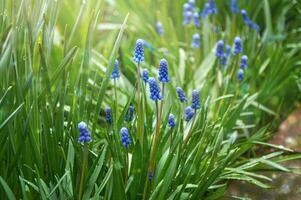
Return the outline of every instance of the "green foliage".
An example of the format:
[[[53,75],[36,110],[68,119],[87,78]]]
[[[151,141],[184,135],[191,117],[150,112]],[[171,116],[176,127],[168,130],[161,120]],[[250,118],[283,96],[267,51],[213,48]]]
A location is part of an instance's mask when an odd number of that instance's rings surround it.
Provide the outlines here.
[[[87,121],[93,140],[88,146],[88,163],[85,173],[82,199],[205,199],[209,200],[218,199],[224,195],[231,180],[247,181],[263,188],[269,188],[270,178],[257,173],[264,170],[273,170],[291,173],[296,172],[280,164],[286,160],[300,159],[300,155],[287,148],[266,143],[278,121],[289,112],[300,98],[297,83],[301,83],[299,66],[300,30],[297,20],[287,21],[301,13],[300,3],[296,1],[257,1],[253,3],[241,2],[240,6],[248,9],[252,19],[259,22],[262,29],[260,33],[249,30],[239,17],[229,13],[229,1],[218,2],[219,14],[202,21],[202,26],[199,30],[192,26],[184,28],[182,24],[182,8],[184,1],[136,0],[117,0],[110,6],[99,0],[80,1],[20,0],[3,0],[1,4],[0,27],[0,90],[0,197],[11,199],[79,199],[80,181],[83,162],[84,145],[78,143],[77,122]],[[163,56],[169,61],[171,82],[166,85],[161,120],[156,122],[158,112],[153,101],[149,100],[147,84],[141,84],[141,105],[137,101],[137,82],[136,65],[131,61],[135,40],[142,37],[147,43],[145,61],[141,67],[149,69],[151,75],[156,77],[158,63]],[[230,45],[237,34],[243,38],[245,50],[250,62],[244,81],[239,83],[233,70],[238,67],[238,57],[233,56],[229,61],[231,68],[223,69],[218,63],[213,53],[216,41],[223,37]],[[175,86],[181,86],[190,95],[195,88],[201,92],[201,108],[190,123],[184,121],[184,107],[177,99]],[[124,125],[129,129],[132,143],[127,150],[121,144],[119,131]],[[116,57],[119,59],[122,76],[115,84],[110,79]],[[196,32],[201,34],[201,49],[190,49],[191,35]],[[109,126],[104,122],[104,106],[111,106],[113,111],[113,125]],[[262,156],[255,153],[256,145],[270,146],[276,151]],[[124,118],[131,102],[135,107],[135,116],[133,122],[125,122]],[[154,25],[159,19],[164,25],[165,33],[162,37],[157,34]],[[171,130],[167,125],[168,113],[174,113],[177,125]],[[142,122],[142,140],[138,139],[137,125]],[[148,181],[150,165],[154,172],[153,181]],[[142,118],[136,116],[138,106],[142,107]],[[159,137],[156,145],[151,144],[155,134]],[[116,7],[119,11],[117,16],[110,13]],[[109,20],[117,20],[118,24],[103,23]],[[196,1],[199,8],[205,1]],[[155,157],[150,156],[155,147]],[[213,32],[216,25],[219,31]]]

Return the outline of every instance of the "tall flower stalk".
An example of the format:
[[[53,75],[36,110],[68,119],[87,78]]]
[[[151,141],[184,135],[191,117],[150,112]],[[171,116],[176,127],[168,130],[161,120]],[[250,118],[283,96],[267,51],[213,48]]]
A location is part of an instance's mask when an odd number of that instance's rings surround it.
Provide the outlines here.
[[[133,60],[137,65],[137,86],[138,106],[138,128],[138,139],[142,144],[142,121],[141,102],[141,76],[140,67],[140,63],[144,61],[144,42],[141,38],[136,41],[136,45]]]
[[[79,192],[78,200],[81,200],[83,191],[84,179],[86,168],[88,160],[88,147],[87,143],[92,141],[92,139],[89,132],[87,125],[85,122],[80,122],[78,125],[78,129],[80,134],[78,140],[79,143],[84,143],[83,154],[83,161],[80,181]]]

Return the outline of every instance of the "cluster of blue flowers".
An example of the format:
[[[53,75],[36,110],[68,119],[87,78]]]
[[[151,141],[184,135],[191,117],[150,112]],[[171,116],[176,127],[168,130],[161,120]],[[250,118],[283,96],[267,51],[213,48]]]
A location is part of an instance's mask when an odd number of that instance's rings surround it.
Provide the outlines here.
[[[250,27],[250,28],[255,30],[257,31],[261,30],[260,29],[259,25],[258,25],[249,18],[246,11],[245,10],[241,10],[241,14],[244,21],[246,25]]]
[[[79,123],[78,124],[78,128],[80,135],[79,133],[78,142],[80,143],[85,142],[85,143],[93,141],[92,140],[92,139],[89,132],[87,125],[85,122],[81,122]]]
[[[232,49],[230,45],[226,45],[226,52],[224,52],[224,41],[222,40],[220,40],[217,42],[215,54],[216,56],[219,60],[222,66],[226,66],[228,62],[228,56],[229,58],[232,54],[232,50],[230,49]]]
[[[200,22],[200,17],[198,12],[197,11],[195,4],[195,0],[188,0],[183,6],[183,24],[185,25],[189,25],[191,22],[193,17],[193,22],[196,28],[200,27],[201,23]]]
[[[171,129],[172,128],[176,126],[175,117],[173,114],[169,114],[168,121],[168,125]]]
[[[132,105],[130,105],[126,113],[125,117],[125,121],[129,122],[133,120],[134,116],[134,106]]]
[[[193,48],[199,48],[200,46],[200,34],[196,33],[193,35],[193,40],[191,46]]]
[[[129,133],[127,128],[126,127],[122,127],[124,128],[121,128],[120,132],[121,136],[121,141],[122,145],[126,148],[128,148],[128,147],[131,143],[131,141]]]
[[[226,45],[226,52],[224,52],[224,42],[223,40],[219,40],[217,43],[215,53],[215,55],[223,66],[227,65],[228,56],[229,58],[232,54],[232,49],[230,45]],[[241,57],[240,68],[237,74],[238,80],[242,81],[244,76],[244,72],[247,67],[248,56],[244,55]],[[237,55],[243,53],[243,46],[242,39],[239,37],[235,37],[233,46],[233,53]]]
[[[208,16],[212,14],[216,14],[218,13],[215,2],[214,0],[208,0],[204,5],[204,7],[201,13],[202,18],[206,18]]]
[[[163,24],[159,21],[157,21],[156,26],[156,30],[159,35],[162,36],[164,35],[164,29]]]
[[[112,79],[116,79],[120,77],[119,68],[119,64],[118,60],[115,60],[114,67],[113,71],[110,78]]]

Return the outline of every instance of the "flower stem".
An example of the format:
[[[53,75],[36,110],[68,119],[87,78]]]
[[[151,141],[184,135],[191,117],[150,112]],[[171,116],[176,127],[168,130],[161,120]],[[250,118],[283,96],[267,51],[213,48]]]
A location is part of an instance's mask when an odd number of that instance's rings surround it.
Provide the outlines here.
[[[80,184],[79,193],[78,200],[81,200],[82,197],[83,187],[84,178],[86,166],[87,164],[87,157],[88,159],[87,155],[88,151],[87,143],[84,143],[83,158],[83,162],[81,175]]]
[[[138,61],[137,68],[137,88],[138,104],[138,142],[139,140],[142,144],[142,123],[141,102],[141,86],[140,69],[140,64]]]

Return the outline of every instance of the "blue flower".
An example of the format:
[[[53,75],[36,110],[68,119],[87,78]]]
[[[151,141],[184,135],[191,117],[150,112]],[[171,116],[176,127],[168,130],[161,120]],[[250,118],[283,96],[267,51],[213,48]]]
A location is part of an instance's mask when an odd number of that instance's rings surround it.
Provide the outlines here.
[[[248,58],[246,55],[243,55],[241,58],[240,68],[244,70],[245,69],[247,68],[247,64]]]
[[[125,121],[129,122],[133,120],[134,108],[134,106],[132,105],[130,105],[126,113],[125,117]]]
[[[210,14],[217,14],[217,9],[215,4],[215,0],[209,0],[210,10]]]
[[[159,66],[158,75],[158,80],[163,83],[167,83],[171,80],[169,80],[168,69],[168,63],[165,59],[161,59]]]
[[[238,71],[237,76],[238,80],[241,81],[243,80],[244,76],[244,70],[240,68]]]
[[[149,77],[148,70],[147,69],[143,69],[142,74],[142,79],[146,84],[148,81]]]
[[[155,79],[156,78],[150,77],[148,80],[150,92],[150,99],[154,100],[152,101],[162,100],[163,97],[161,96],[160,91],[160,90]]]
[[[182,88],[181,87],[177,87],[176,89],[178,96],[179,100],[183,103],[183,102],[187,102],[188,100]]]
[[[201,17],[204,18],[205,18],[210,14],[211,14],[210,8],[210,4],[209,3],[205,3],[204,7],[201,13]]]
[[[227,65],[228,62],[228,58],[225,53],[224,53],[220,59],[221,66],[222,65],[224,66]]]
[[[171,128],[175,127],[176,125],[175,120],[175,116],[173,114],[169,114],[168,122],[168,126]]]
[[[217,58],[222,58],[224,54],[224,41],[223,40],[219,40],[217,44],[216,50],[215,54]]]
[[[164,28],[161,22],[158,21],[156,24],[156,28],[157,32],[160,36],[164,35]]]
[[[228,57],[232,55],[232,49],[230,45],[226,45],[226,56]]]
[[[193,36],[193,40],[191,46],[193,48],[199,48],[200,46],[200,35],[197,33],[196,32]]]
[[[189,108],[188,106],[185,110],[185,121],[188,122],[193,118],[194,114],[195,114],[193,109],[189,106]]]
[[[137,63],[143,62],[144,60],[144,41],[142,39],[138,39],[136,42],[136,44],[134,54],[133,61]]]
[[[192,12],[191,11],[187,11],[183,13],[184,21],[183,19],[183,24],[186,25],[190,24],[192,17]]]
[[[191,9],[195,9],[195,0],[188,0],[188,3]]]
[[[92,140],[92,139],[89,132],[87,125],[85,122],[82,122],[78,123],[78,129],[80,134],[79,135],[78,141],[79,143],[84,142],[91,142]]]
[[[234,42],[234,52],[235,54],[239,54],[243,52],[243,48],[242,41],[240,37],[235,37]]]
[[[115,60],[114,67],[113,71],[110,78],[113,79],[119,78],[120,77],[119,70],[119,64],[118,60]]]
[[[121,141],[122,145],[126,148],[131,144],[131,141],[128,130],[126,127],[122,127],[124,128],[121,128],[120,132],[121,136]]]
[[[111,109],[112,108],[108,107],[106,109],[106,114],[105,118],[107,123],[110,124],[112,123],[112,120]]]
[[[258,31],[260,30],[260,27],[249,18],[247,14],[246,10],[241,10],[241,13],[244,21],[246,25],[248,25],[250,28],[255,30]]]
[[[237,4],[237,0],[231,0],[231,12],[236,13],[238,13],[240,9],[239,8]]]
[[[192,103],[191,108],[196,110],[200,108],[200,103],[199,92],[197,90],[193,90],[192,95]]]
[[[201,24],[200,21],[198,12],[196,12],[193,14],[194,24],[196,27],[200,27]]]
[[[193,10],[192,9],[188,3],[185,3],[183,6],[183,16],[185,12],[189,11]]]
[[[148,176],[148,180],[151,182],[153,179],[153,173],[150,171],[149,170]]]

